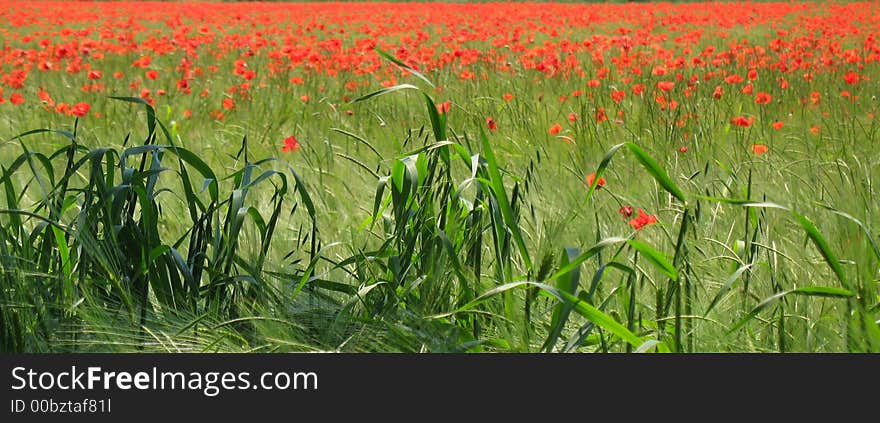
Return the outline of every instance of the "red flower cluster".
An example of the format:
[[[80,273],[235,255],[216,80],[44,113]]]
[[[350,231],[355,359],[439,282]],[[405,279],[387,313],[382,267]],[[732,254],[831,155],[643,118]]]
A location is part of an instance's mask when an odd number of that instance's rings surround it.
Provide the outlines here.
[[[289,136],[283,140],[282,152],[293,152],[300,149],[299,142],[295,136]]]
[[[742,116],[733,117],[730,121],[733,125],[741,127],[748,127],[752,125],[755,119],[754,117],[749,117],[747,118]]]
[[[497,124],[494,119],[493,117],[486,117],[486,122],[487,126],[490,131],[494,131],[497,130]]]
[[[755,144],[751,146],[752,151],[757,155],[760,155],[765,153],[769,151],[769,147],[763,144]]]
[[[639,208],[638,211],[638,216],[629,221],[629,223],[634,229],[639,230],[648,225],[653,224],[658,222],[656,216],[647,214],[643,209]],[[630,212],[631,214],[631,207]]]
[[[444,70],[450,78],[478,82],[509,75],[537,82],[542,78],[577,82],[576,90],[552,94],[567,106],[574,99],[591,104],[588,115],[582,111],[575,121],[582,125],[588,116],[599,122],[618,123],[641,102],[655,103],[664,111],[692,109],[695,100],[704,99],[761,105],[763,126],[781,119],[771,100],[802,97],[804,107],[822,107],[820,92],[789,94],[796,80],[810,82],[828,74],[848,90],[834,89],[853,103],[867,89],[880,59],[880,30],[875,16],[880,15],[880,3],[847,3],[843,4],[783,3],[611,4],[482,4],[368,3],[210,3],[210,7],[178,2],[24,2],[0,0],[4,48],[0,53],[0,86],[13,94],[0,93],[0,108],[41,104],[46,111],[74,114],[72,104],[94,104],[109,94],[138,96],[149,103],[184,99],[192,111],[218,118],[233,115],[254,99],[258,90],[301,99],[297,107],[314,107],[315,103],[339,104],[350,94],[393,86],[413,77],[375,52],[377,48],[387,51],[423,74]],[[730,121],[738,127],[750,127],[756,118],[739,116]],[[693,114],[671,123],[685,126],[700,118]],[[512,102],[514,93],[499,93],[504,102]],[[553,124],[548,133],[560,134],[562,125]],[[393,25],[384,17],[393,8]],[[741,33],[761,34],[757,37],[735,37]],[[441,114],[450,111],[440,103]]]

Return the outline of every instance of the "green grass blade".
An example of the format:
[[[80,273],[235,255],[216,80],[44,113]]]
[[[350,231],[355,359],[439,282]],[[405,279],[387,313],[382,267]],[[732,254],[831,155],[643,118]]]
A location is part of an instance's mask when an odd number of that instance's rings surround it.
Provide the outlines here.
[[[438,112],[436,105],[428,94],[423,92],[423,96],[425,100],[427,110],[433,131],[435,137],[435,141],[439,142],[447,140],[446,129],[446,116],[445,114],[441,116]]]
[[[607,247],[628,241],[628,238],[610,237],[602,240],[583,253],[582,253],[577,257],[571,260],[559,269],[556,274],[547,279],[547,281],[555,280],[563,275],[568,273],[585,261],[591,258]]]
[[[708,307],[704,313],[704,317],[708,315],[721,300],[724,296],[731,288],[733,283],[745,272],[749,270],[753,266],[750,264],[740,266],[730,277],[729,277],[718,291]]]
[[[609,316],[593,306],[566,292],[555,290],[548,286],[542,287],[541,294],[545,296],[559,299],[573,304],[573,310],[585,318],[591,321],[597,326],[602,328],[627,342],[635,347],[639,347],[644,341],[630,331],[625,327]]]
[[[639,146],[631,142],[625,143],[629,150],[635,155],[637,159],[649,173],[665,190],[684,203],[687,203],[686,197],[684,193],[672,180],[659,164]]]
[[[822,235],[814,224],[807,218],[797,213],[792,212],[793,215],[822,255],[826,262],[833,271],[838,279],[845,288],[850,288],[850,285],[845,276],[843,268],[836,256],[831,249],[827,241]]]
[[[592,322],[597,326],[620,338],[635,347],[641,346],[644,341],[615,320],[598,309],[575,296],[545,284],[531,281],[519,281],[505,284],[492,289],[486,292],[473,301],[451,312],[430,316],[430,318],[436,319],[443,318],[471,310],[494,296],[511,290],[524,288],[532,286],[540,289],[540,295],[566,303],[570,303],[574,311]]]
[[[481,130],[481,135],[484,155],[486,160],[488,177],[489,175],[490,188],[496,198],[505,225],[512,235],[515,242],[519,249],[520,255],[528,269],[532,269],[532,262],[527,248],[524,241],[519,225],[516,223],[513,210],[507,196],[501,177],[496,159],[489,140],[484,131]]]
[[[570,303],[562,302],[554,307],[551,320],[549,332],[542,349],[549,352],[555,345],[562,331],[572,307]],[[568,272],[556,279],[556,286],[562,291],[577,296],[580,274],[580,267],[574,267]],[[566,266],[572,260],[578,258],[578,248],[565,248],[561,257],[561,267]]]
[[[780,299],[790,294],[809,296],[840,298],[846,298],[854,296],[854,293],[845,289],[831,287],[813,286],[808,286],[786,291],[779,292],[763,300],[744,317],[735,324],[728,332],[728,334],[737,330],[746,324],[750,320],[756,317],[760,312]]]
[[[362,102],[376,97],[391,93],[402,90],[408,89],[412,89],[419,90],[419,87],[409,84],[400,84],[390,87],[384,88],[362,96],[355,99],[350,102],[353,103]]]
[[[645,243],[634,239],[631,239],[626,242],[636,250],[641,253],[643,257],[647,259],[651,264],[665,275],[672,280],[678,280],[679,275],[673,264],[668,261],[664,255],[664,254]]]
[[[626,145],[626,143],[622,143],[615,145],[608,150],[601,161],[600,164],[595,173],[596,175],[593,182],[589,188],[586,194],[586,200],[589,201],[589,200],[597,188],[599,180],[604,174],[610,164],[611,160],[614,156],[618,150]]]

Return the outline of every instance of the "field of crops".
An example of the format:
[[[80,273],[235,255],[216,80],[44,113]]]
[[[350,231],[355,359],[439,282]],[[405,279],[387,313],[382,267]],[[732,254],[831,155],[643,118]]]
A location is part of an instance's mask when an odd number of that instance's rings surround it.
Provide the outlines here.
[[[0,2],[0,347],[1,351],[708,352],[880,352],[880,158],[877,139],[880,72],[880,3],[642,3],[618,4],[490,3],[254,3]]]

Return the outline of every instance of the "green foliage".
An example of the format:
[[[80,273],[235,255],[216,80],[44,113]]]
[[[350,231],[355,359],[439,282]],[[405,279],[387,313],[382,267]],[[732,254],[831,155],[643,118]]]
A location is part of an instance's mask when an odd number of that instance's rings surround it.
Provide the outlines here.
[[[149,131],[141,145],[119,149],[107,148],[88,149],[80,142],[76,132],[30,131],[15,137],[24,152],[1,172],[7,207],[0,211],[7,219],[0,234],[3,262],[3,308],[1,345],[5,351],[44,350],[51,345],[33,343],[52,339],[60,328],[82,324],[74,311],[84,303],[114,310],[145,331],[146,321],[166,312],[210,313],[213,318],[237,318],[252,306],[276,303],[280,294],[265,276],[264,266],[281,215],[295,212],[297,203],[310,201],[305,190],[298,186],[299,201],[291,201],[287,174],[266,168],[271,160],[249,161],[246,138],[236,159],[241,167],[221,180],[197,154],[176,145],[161,122],[156,121],[154,110],[140,99],[119,98],[124,101],[146,105]],[[70,142],[48,155],[28,149],[25,138],[52,132],[65,136]],[[268,196],[269,214],[260,211],[250,197]],[[179,203],[188,214],[167,216],[162,210]],[[245,237],[245,226],[252,228],[257,237]],[[26,181],[18,192],[13,181]],[[310,209],[310,220],[314,226],[314,211]]]

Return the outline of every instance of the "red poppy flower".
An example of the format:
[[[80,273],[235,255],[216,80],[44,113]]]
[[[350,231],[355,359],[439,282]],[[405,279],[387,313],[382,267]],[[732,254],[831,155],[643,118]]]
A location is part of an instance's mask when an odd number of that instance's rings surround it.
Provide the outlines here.
[[[763,144],[755,144],[751,146],[751,148],[754,153],[754,154],[759,155],[763,154],[769,151],[769,147]]]
[[[843,77],[845,82],[850,85],[853,85],[859,82],[860,78],[860,77],[857,73],[853,72],[847,72]]]
[[[147,79],[154,80],[158,78],[160,76],[159,75],[158,71],[154,70],[148,70],[145,75]]]
[[[634,96],[640,96],[644,93],[646,88],[645,85],[641,84],[634,84],[632,87],[632,92]]]
[[[662,91],[665,92],[671,91],[674,87],[675,83],[671,81],[661,81],[657,83],[657,88]]]
[[[755,104],[763,105],[771,103],[772,97],[770,94],[764,92],[760,92],[756,94],[755,99]]]
[[[486,117],[486,123],[489,129],[489,130],[493,131],[497,130],[497,124],[492,117]]]
[[[632,216],[633,212],[633,208],[629,205],[624,205],[626,206],[621,207],[618,211],[623,217],[628,219]]]
[[[742,116],[738,116],[731,119],[730,122],[735,125],[741,127],[749,127],[753,123],[755,118],[751,117],[747,118]]]
[[[294,136],[289,136],[283,140],[284,145],[282,147],[282,152],[294,152],[300,148],[297,138]]]
[[[51,98],[50,94],[46,92],[43,88],[40,88],[39,92],[38,90],[38,95],[39,99],[49,107],[54,107],[55,103],[53,99]]]
[[[778,130],[782,129],[784,125],[785,124],[781,121],[777,121],[773,123],[772,122],[771,126],[773,129]]]
[[[601,123],[607,120],[607,116],[603,107],[598,107],[596,111],[596,121],[597,123]]]
[[[643,209],[639,208],[637,217],[629,221],[629,223],[633,228],[637,230],[641,229],[645,226],[652,224],[657,223],[656,216],[647,214]]]
[[[88,103],[81,102],[72,106],[70,110],[70,114],[75,115],[73,116],[83,117],[87,115],[90,109],[90,104]]]
[[[588,187],[592,186],[594,182],[596,177],[596,173],[590,173],[586,178],[586,180]],[[606,182],[604,178],[600,177],[596,183],[596,189],[599,189],[604,187],[606,183]]]
[[[781,77],[779,79],[779,86],[781,89],[785,89],[789,87],[789,84],[787,80]]]
[[[549,134],[552,135],[558,134],[561,131],[562,127],[561,125],[557,123],[550,127],[550,128],[548,131]]]
[[[143,56],[132,63],[131,67],[138,67],[145,68],[149,66],[152,60],[153,59],[149,56]]]
[[[742,82],[743,78],[739,75],[733,74],[735,75],[730,75],[725,78],[725,82],[729,84],[737,84]]]

